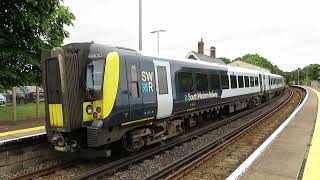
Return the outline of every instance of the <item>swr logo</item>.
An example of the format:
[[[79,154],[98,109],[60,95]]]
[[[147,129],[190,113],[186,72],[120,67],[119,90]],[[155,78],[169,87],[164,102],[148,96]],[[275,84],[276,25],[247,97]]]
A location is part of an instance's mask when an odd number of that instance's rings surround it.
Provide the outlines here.
[[[143,93],[152,92],[153,92],[153,72],[149,72],[143,71],[141,73],[141,78],[143,82],[142,83],[142,87]]]

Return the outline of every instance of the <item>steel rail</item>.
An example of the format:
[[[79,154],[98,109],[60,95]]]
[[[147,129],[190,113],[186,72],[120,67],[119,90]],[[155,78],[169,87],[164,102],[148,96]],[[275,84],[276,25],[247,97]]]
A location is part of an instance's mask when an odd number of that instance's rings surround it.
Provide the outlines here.
[[[34,171],[30,173],[21,175],[22,176],[15,177],[11,180],[28,180],[52,174],[60,170],[64,169],[69,168],[81,162],[80,160],[72,160],[74,161],[70,161],[63,164],[59,164],[52,167],[45,168],[38,171]]]
[[[278,107],[256,117],[247,123],[235,130],[226,134],[218,140],[211,143],[196,151],[190,155],[184,157],[170,164],[159,171],[154,173],[144,179],[148,180],[153,179],[158,179],[164,177],[173,172],[174,173],[164,179],[179,179],[192,170],[200,165],[225,148],[227,144],[229,144],[235,141],[253,129],[265,120],[273,115],[280,109],[287,105],[293,96],[292,90],[290,96],[286,99],[284,103],[281,103]],[[300,102],[303,97],[301,92],[297,90],[300,94]]]
[[[233,116],[215,123],[191,132],[180,136],[171,141],[167,142],[164,146],[159,146],[149,149],[147,149],[139,153],[115,161],[99,167],[88,171],[72,179],[74,179],[78,180],[82,179],[86,179],[96,177],[103,175],[109,174],[115,171],[116,170],[127,166],[159,153],[165,150],[173,147],[183,143],[196,136],[198,136],[207,132],[218,128],[232,121],[234,121],[240,118],[250,114],[255,111],[263,107],[265,107],[275,101],[275,98],[265,103],[259,105],[253,108],[243,112],[241,112]],[[289,89],[289,93],[292,94],[292,91],[291,93]]]

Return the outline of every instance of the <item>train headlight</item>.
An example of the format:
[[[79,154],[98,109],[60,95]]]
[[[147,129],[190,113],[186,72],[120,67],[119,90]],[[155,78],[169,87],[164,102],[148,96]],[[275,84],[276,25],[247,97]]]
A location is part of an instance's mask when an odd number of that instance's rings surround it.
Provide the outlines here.
[[[93,107],[90,105],[89,104],[86,108],[86,110],[87,114],[91,115],[93,112]]]
[[[97,107],[96,110],[96,112],[100,113],[101,111],[101,107]]]

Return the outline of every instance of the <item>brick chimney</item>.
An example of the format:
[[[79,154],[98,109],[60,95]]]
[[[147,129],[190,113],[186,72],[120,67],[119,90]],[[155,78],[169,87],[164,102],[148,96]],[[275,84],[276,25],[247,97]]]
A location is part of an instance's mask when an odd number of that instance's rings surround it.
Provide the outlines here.
[[[200,42],[198,42],[198,53],[203,54],[204,54],[204,43],[202,37]]]
[[[210,51],[210,57],[214,59],[216,58],[216,48],[213,46],[211,46]]]

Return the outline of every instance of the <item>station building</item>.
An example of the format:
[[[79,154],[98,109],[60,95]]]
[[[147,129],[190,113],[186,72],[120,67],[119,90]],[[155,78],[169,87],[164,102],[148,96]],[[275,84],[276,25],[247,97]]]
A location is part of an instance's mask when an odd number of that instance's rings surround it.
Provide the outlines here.
[[[208,55],[204,54],[204,43],[202,37],[201,39],[198,43],[198,51],[190,51],[185,58],[187,59],[196,60],[204,61],[209,62],[225,65],[225,64],[221,59],[217,58],[216,57],[216,48],[213,46],[211,46],[209,50],[210,50],[210,55]]]

